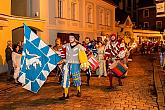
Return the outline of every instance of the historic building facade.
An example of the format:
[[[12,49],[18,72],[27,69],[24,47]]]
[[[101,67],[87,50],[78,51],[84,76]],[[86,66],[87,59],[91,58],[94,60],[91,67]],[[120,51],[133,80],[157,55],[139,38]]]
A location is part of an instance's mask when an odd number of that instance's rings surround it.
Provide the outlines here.
[[[115,32],[115,7],[114,3],[110,0],[20,0],[6,0],[4,1],[0,1],[0,39],[1,43],[0,54],[0,73],[5,72],[7,68],[5,60],[5,49],[7,45],[7,41],[10,40],[14,43],[16,43],[19,41],[23,41],[23,23],[30,27],[36,33],[48,44],[54,45],[54,42],[57,37],[59,37],[63,40],[61,41],[68,40],[68,33],[74,33],[80,36],[80,41],[84,40],[85,37],[90,37],[91,39],[95,39],[99,36],[109,34]]]
[[[63,42],[68,40],[68,33],[74,33],[80,36],[80,41],[84,40],[85,37],[90,37],[91,39],[95,39],[99,36],[108,34],[109,33],[115,32],[115,6],[113,2],[109,2],[102,0],[49,0],[48,3],[48,8],[49,6],[48,13],[48,17],[46,29],[47,29],[47,36],[50,38],[49,43],[54,46],[54,42],[57,37],[61,38]]]
[[[138,14],[138,21],[137,25],[138,29],[142,29],[143,31],[140,32],[138,36],[138,39],[141,41],[145,41],[143,40],[148,41],[148,40],[150,41],[154,41],[154,42],[156,41],[165,40],[164,38],[163,40],[163,36],[165,36],[165,31],[164,33],[165,27],[165,16],[160,16],[157,11],[158,11],[156,7],[157,4],[156,4],[155,0],[151,0],[149,1],[144,2],[140,1],[143,3],[139,3]],[[165,13],[165,10],[164,11]]]

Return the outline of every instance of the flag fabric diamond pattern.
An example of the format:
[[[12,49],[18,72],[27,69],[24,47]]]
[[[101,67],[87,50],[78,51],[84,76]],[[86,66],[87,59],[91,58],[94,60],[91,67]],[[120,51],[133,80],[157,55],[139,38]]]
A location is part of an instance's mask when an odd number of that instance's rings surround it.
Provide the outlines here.
[[[18,81],[22,83],[23,87],[24,88],[32,92],[37,93],[46,80],[50,72],[55,68],[57,64],[61,59],[54,51],[41,40],[28,26],[24,25],[24,43],[22,55],[21,62],[21,70],[19,76]]]

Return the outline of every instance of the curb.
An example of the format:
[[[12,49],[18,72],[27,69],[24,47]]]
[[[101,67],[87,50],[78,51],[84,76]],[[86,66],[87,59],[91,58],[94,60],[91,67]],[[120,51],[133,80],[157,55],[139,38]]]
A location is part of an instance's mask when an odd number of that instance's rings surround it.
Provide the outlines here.
[[[153,78],[156,90],[157,94],[157,101],[159,110],[165,110],[165,91],[163,91],[163,86],[161,74],[162,74],[160,69],[160,65],[156,65],[159,64],[155,62],[160,60],[156,60],[153,65],[154,67],[154,73]]]

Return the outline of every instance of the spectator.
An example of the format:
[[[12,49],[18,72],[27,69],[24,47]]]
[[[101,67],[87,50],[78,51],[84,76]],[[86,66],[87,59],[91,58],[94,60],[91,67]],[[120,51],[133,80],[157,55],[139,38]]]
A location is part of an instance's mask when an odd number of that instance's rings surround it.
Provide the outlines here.
[[[21,64],[21,56],[23,55],[19,54],[20,46],[18,45],[14,45],[13,51],[12,54],[12,59],[14,70],[14,75],[15,83],[18,83],[18,76],[20,72]]]
[[[6,61],[8,65],[8,72],[7,77],[7,81],[11,81],[12,79],[12,72],[13,68],[12,59],[12,51],[13,51],[12,47],[12,43],[13,42],[9,41],[7,43],[7,48],[5,50],[6,57]]]

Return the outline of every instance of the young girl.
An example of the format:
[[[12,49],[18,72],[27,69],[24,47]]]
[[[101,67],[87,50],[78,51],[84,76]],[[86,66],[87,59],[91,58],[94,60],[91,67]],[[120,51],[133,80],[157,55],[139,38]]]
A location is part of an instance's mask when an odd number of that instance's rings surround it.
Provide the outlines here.
[[[12,56],[13,65],[14,69],[14,75],[15,83],[18,83],[18,80],[17,79],[20,71],[21,65],[21,57],[22,55],[18,53],[19,51],[19,45],[15,45],[13,49]]]

